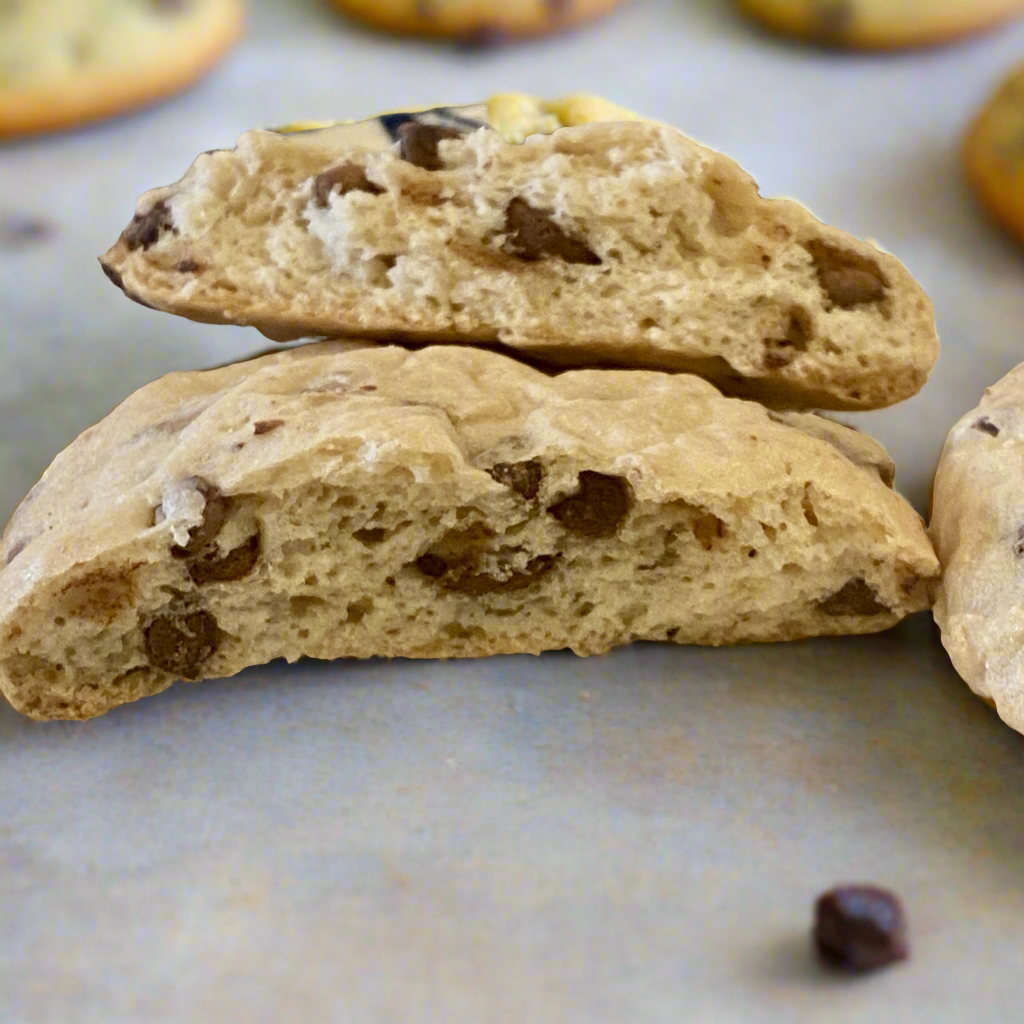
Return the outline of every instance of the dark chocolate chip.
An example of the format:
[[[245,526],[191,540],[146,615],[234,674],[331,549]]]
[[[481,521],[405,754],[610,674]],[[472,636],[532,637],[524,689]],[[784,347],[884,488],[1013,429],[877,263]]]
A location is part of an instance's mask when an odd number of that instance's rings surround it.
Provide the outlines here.
[[[444,165],[439,152],[439,143],[444,140],[462,138],[464,133],[454,128],[445,126],[408,121],[398,128],[399,140],[399,153],[402,159],[414,165],[429,171],[439,171]]]
[[[186,259],[179,262],[176,266],[176,271],[183,273],[192,273],[197,271],[201,268],[198,263],[192,259]]]
[[[523,570],[508,569],[498,576],[487,573],[475,571],[473,561],[452,565],[445,559],[433,553],[427,553],[416,560],[417,568],[426,576],[436,581],[445,589],[453,592],[476,595],[516,592],[529,588],[554,568],[559,559],[559,555],[542,555],[532,558]]]
[[[384,189],[369,180],[363,167],[351,162],[347,162],[317,175],[314,182],[313,191],[316,205],[321,208],[328,208],[330,195],[336,190],[342,195],[355,191],[360,191],[375,195],[383,194]]]
[[[891,609],[879,602],[877,593],[862,578],[858,577],[850,580],[837,592],[818,602],[818,609],[826,615],[835,616],[853,615],[866,617],[889,613]]]
[[[982,416],[972,425],[973,429],[981,431],[994,437],[999,435],[1000,429],[986,416]]]
[[[909,954],[905,916],[899,900],[890,892],[875,887],[852,885],[837,887],[825,893],[816,900],[813,939],[818,954],[829,964],[844,971],[861,972],[872,970],[906,959]]]
[[[195,478],[195,487],[206,499],[202,522],[199,526],[191,528],[189,532],[189,542],[185,546],[174,545],[170,551],[175,558],[189,558],[198,556],[219,534],[227,517],[229,506],[229,500],[220,494],[219,489],[201,478]]]
[[[537,209],[519,196],[510,201],[506,209],[505,226],[507,250],[525,260],[535,261],[547,257],[555,257],[574,264],[598,265],[603,261],[588,246],[564,232],[553,220],[550,212]]]
[[[884,299],[889,282],[875,261],[851,250],[843,249],[818,239],[803,244],[814,264],[820,286],[834,305],[844,309],[850,309],[860,305],[878,302]]]
[[[535,459],[516,463],[500,463],[493,466],[487,471],[494,480],[513,490],[527,500],[533,500],[537,495],[544,476],[544,469],[539,460]]]
[[[632,503],[632,489],[624,478],[584,470],[579,475],[579,488],[576,493],[549,507],[548,512],[568,530],[589,537],[607,537],[615,534],[627,515]]]
[[[185,680],[195,679],[200,675],[203,664],[214,654],[219,645],[219,632],[216,620],[207,610],[175,615],[164,615],[156,618],[145,632],[145,647],[148,660],[153,667],[165,671]]]
[[[231,582],[243,579],[253,571],[259,559],[261,548],[261,536],[258,531],[246,541],[223,556],[215,549],[196,558],[189,566],[189,575],[195,583],[201,585],[214,582]]]
[[[254,435],[258,436],[270,433],[284,425],[285,421],[280,419],[272,419],[255,422],[253,428]]]
[[[147,250],[158,241],[162,233],[174,227],[169,207],[166,201],[162,200],[153,205],[146,213],[136,214],[124,233],[124,238],[129,251],[134,251],[140,248]]]

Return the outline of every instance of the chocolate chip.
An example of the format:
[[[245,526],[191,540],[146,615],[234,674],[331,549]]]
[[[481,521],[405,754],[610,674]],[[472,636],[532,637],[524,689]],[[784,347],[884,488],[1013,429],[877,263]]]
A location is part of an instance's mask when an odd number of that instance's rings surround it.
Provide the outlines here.
[[[506,249],[522,259],[532,261],[554,256],[572,264],[600,265],[602,261],[588,246],[564,232],[554,221],[550,212],[537,209],[520,197],[515,197],[507,206],[505,219]]]
[[[329,204],[329,197],[336,189],[342,196],[354,191],[360,191],[375,195],[383,194],[384,189],[369,180],[363,167],[351,162],[347,162],[317,175],[314,181],[313,192],[316,204],[319,208],[327,208]]]
[[[166,615],[156,618],[145,632],[145,647],[147,656],[151,665],[185,680],[195,679],[199,676],[203,665],[215,652],[219,645],[219,629],[215,618],[207,610],[176,615]]]
[[[815,239],[803,244],[814,263],[820,286],[834,305],[844,309],[881,301],[889,282],[875,261],[856,252],[834,246],[819,239]]]
[[[202,523],[189,531],[189,541],[185,546],[174,545],[170,551],[174,558],[189,558],[198,556],[219,534],[227,517],[229,506],[229,499],[225,498],[215,486],[200,478],[195,478],[195,487],[206,499]]]
[[[440,579],[448,570],[448,564],[442,557],[427,552],[416,560],[416,566],[423,574],[433,579]]]
[[[261,548],[261,536],[258,531],[246,541],[223,556],[214,549],[196,558],[189,566],[189,575],[195,583],[201,585],[214,582],[231,582],[245,578],[253,571],[259,559]]]
[[[877,593],[862,578],[858,577],[850,580],[837,592],[818,602],[818,609],[826,615],[835,616],[857,615],[865,617],[888,613],[891,609],[879,602]]]
[[[1000,430],[987,416],[983,416],[972,424],[973,429],[981,431],[994,437],[999,435]]]
[[[614,535],[626,517],[632,503],[632,490],[624,478],[583,470],[579,475],[579,489],[575,494],[549,507],[548,512],[568,530],[589,537],[605,537]]]
[[[487,471],[494,480],[508,487],[527,500],[533,500],[537,495],[544,476],[544,468],[538,459],[515,463],[500,463],[493,466]]]
[[[285,421],[280,419],[267,420],[259,421],[254,424],[253,431],[254,435],[259,436],[272,432],[284,425]]]
[[[863,972],[879,968],[906,959],[909,954],[905,916],[900,902],[892,893],[876,887],[852,885],[837,887],[825,893],[816,900],[813,939],[818,954],[830,965],[849,972]]]
[[[169,206],[166,201],[160,200],[144,214],[136,214],[123,234],[129,252],[141,248],[145,251],[158,241],[163,232],[174,228]]]
[[[176,271],[183,273],[193,273],[200,269],[199,264],[195,261],[191,259],[186,259],[179,262],[176,266]]]
[[[402,159],[414,165],[429,171],[439,171],[444,165],[439,152],[439,143],[444,140],[462,138],[464,133],[451,127],[408,121],[398,127],[399,143],[399,154]]]

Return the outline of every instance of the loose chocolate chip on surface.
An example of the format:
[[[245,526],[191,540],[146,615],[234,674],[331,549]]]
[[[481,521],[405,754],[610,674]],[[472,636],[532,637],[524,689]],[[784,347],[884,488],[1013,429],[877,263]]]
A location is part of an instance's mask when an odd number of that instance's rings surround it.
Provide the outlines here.
[[[879,601],[876,593],[862,578],[858,577],[850,580],[838,591],[817,603],[819,610],[829,616],[842,616],[846,615],[871,616],[888,613],[890,609]]]
[[[144,214],[136,214],[124,233],[125,242],[129,251],[134,251],[140,248],[147,250],[158,241],[163,232],[174,228],[169,206],[166,201],[160,200]]]
[[[834,305],[844,309],[881,301],[889,284],[881,269],[875,261],[851,250],[842,249],[815,238],[803,245],[812,258],[820,286]]]
[[[145,649],[151,665],[185,680],[197,678],[204,664],[215,652],[219,644],[219,632],[216,620],[209,612],[200,611],[175,615],[158,616],[145,631]]]
[[[269,420],[265,420],[254,423],[253,431],[254,435],[258,436],[270,433],[283,426],[285,421],[280,419],[273,419]]]
[[[972,424],[973,429],[986,433],[994,437],[999,435],[1000,430],[987,416],[982,416]]]
[[[399,143],[399,153],[402,159],[428,171],[438,171],[444,166],[439,153],[439,143],[444,140],[454,139],[463,137],[464,133],[451,127],[419,123],[415,121],[409,121],[398,127]]]
[[[230,582],[242,579],[251,573],[258,561],[261,549],[261,536],[258,531],[246,541],[223,556],[215,549],[196,558],[189,566],[189,575],[195,583],[201,585],[213,582]]]
[[[547,511],[567,529],[585,536],[604,537],[614,535],[627,515],[632,503],[632,492],[629,484],[623,478],[590,471],[582,471],[579,475],[579,488],[576,493],[549,507]]]
[[[538,459],[515,463],[500,463],[493,466],[487,471],[494,480],[513,490],[527,500],[533,500],[537,495],[544,476],[544,468]]]
[[[869,971],[906,959],[909,954],[904,913],[898,899],[889,891],[869,886],[850,885],[837,887],[825,893],[816,900],[813,940],[818,953],[828,964],[849,972]]]
[[[565,233],[554,221],[550,213],[533,207],[520,196],[510,201],[506,209],[505,231],[508,236],[505,248],[522,259],[533,261],[548,257],[555,257],[574,264],[598,265],[603,261],[587,245]]]
[[[329,204],[329,196],[337,190],[342,196],[354,191],[360,191],[375,195],[383,194],[384,189],[369,180],[366,175],[365,169],[350,161],[317,175],[314,181],[313,191],[316,205],[321,208],[327,208]]]

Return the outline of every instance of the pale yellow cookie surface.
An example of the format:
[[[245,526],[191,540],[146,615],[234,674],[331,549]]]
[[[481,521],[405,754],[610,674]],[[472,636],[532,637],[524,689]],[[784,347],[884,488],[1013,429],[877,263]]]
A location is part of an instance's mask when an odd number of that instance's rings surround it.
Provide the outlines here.
[[[885,49],[935,44],[986,28],[1024,10],[1023,0],[736,0],[742,9],[771,29],[806,40],[825,44],[870,49]]]
[[[189,85],[220,57],[241,31],[243,10],[241,0],[33,0],[21,3],[0,3],[0,137],[36,133],[70,126],[111,115],[149,102]]]
[[[550,101],[522,93],[509,92],[494,95],[486,101],[483,112],[487,122],[509,142],[518,143],[535,134],[550,134],[562,128],[591,123],[621,121],[652,121],[606,99],[583,93],[574,94]],[[293,122],[275,129],[283,133],[318,130],[344,124],[353,124],[352,120],[328,121],[305,120]],[[446,108],[421,107],[410,109],[409,113],[426,110]]]
[[[970,181],[978,196],[1000,222],[1024,240],[1024,64],[1004,82],[981,110],[968,130],[964,147],[964,161]]]
[[[334,5],[347,14],[379,29],[397,33],[487,41],[499,41],[505,37],[534,36],[562,30],[603,14],[620,4],[624,0],[330,0]]]

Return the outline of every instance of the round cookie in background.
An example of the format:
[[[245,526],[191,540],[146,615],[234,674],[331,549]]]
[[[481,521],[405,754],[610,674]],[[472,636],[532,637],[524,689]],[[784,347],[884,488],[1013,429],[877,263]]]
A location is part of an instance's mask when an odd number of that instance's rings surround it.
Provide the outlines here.
[[[983,203],[1004,226],[1024,240],[1024,65],[1020,65],[1002,84],[977,115],[965,136],[963,155],[969,181]]]
[[[977,695],[995,706],[1001,718],[1017,731],[1024,732],[1024,601],[1020,584],[1024,566],[1024,364],[1020,365],[987,390],[979,405],[953,426],[942,449],[933,487],[930,533],[944,571],[932,612],[954,667]]]
[[[330,0],[334,5],[348,15],[376,28],[394,33],[470,41],[493,41],[542,35],[563,30],[603,14],[620,5],[625,0]]]
[[[111,116],[145,104],[188,86],[212,65],[239,35],[243,24],[243,0],[15,0],[0,3],[0,138],[33,134],[69,127]]]
[[[799,39],[824,45],[865,49],[892,49],[938,44],[987,28],[1024,11],[1024,0],[736,0],[740,8],[770,29]]]

